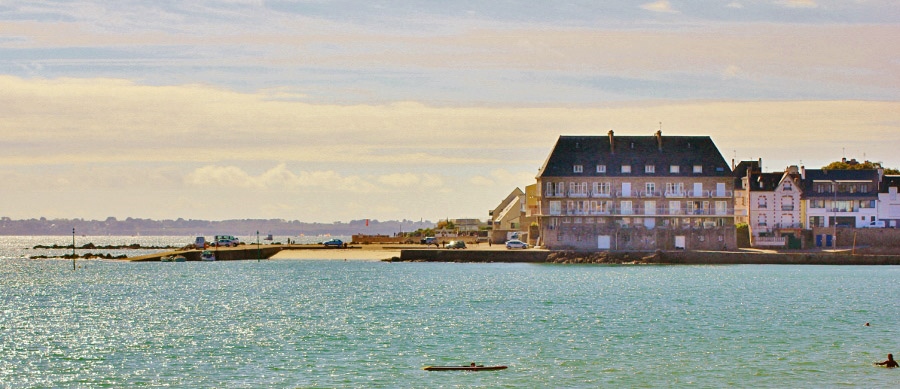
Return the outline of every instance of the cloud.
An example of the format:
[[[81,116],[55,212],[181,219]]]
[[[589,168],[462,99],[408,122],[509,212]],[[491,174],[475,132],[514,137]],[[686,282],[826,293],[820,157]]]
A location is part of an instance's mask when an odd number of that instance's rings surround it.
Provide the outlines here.
[[[790,8],[816,8],[819,6],[815,0],[785,0],[780,2],[783,6]]]
[[[727,4],[726,7],[738,9],[741,9],[745,7],[739,2],[735,1],[734,1]]]
[[[394,188],[420,189],[425,188],[438,188],[443,186],[443,181],[440,176],[433,174],[395,173],[378,177],[378,182]]]
[[[641,5],[641,8],[649,11],[665,13],[678,13],[678,11],[674,10],[668,0],[660,0],[658,1]]]
[[[510,190],[515,187],[522,189],[526,186],[534,183],[536,173],[518,172],[511,172],[505,169],[493,169],[488,176],[478,175],[473,177],[468,181],[472,184],[477,186],[494,187],[507,188]]]

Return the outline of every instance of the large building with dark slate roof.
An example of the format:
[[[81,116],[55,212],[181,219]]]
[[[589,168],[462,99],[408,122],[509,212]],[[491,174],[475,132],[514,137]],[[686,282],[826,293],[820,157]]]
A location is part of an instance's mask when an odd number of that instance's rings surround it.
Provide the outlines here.
[[[734,209],[734,179],[731,169],[709,136],[663,136],[660,131],[650,136],[617,136],[611,131],[605,136],[560,136],[536,178],[540,193],[540,211],[541,245],[553,249],[632,250],[677,249],[720,249],[735,248]]]

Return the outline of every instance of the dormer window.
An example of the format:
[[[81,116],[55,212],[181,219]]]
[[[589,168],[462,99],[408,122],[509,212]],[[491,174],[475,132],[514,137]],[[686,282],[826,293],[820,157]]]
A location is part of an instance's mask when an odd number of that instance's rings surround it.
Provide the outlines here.
[[[655,172],[655,165],[645,165],[645,173],[650,174],[656,173]]]
[[[583,171],[583,165],[574,165],[573,168],[573,172],[576,173],[582,173]]]
[[[670,173],[676,173],[676,174],[680,172],[680,167],[677,165],[670,165]]]
[[[703,172],[702,165],[693,165],[693,173],[701,173]]]
[[[631,173],[631,165],[622,165],[621,168],[621,173]]]
[[[599,163],[596,167],[596,172],[599,173],[606,173],[606,165],[600,164]]]

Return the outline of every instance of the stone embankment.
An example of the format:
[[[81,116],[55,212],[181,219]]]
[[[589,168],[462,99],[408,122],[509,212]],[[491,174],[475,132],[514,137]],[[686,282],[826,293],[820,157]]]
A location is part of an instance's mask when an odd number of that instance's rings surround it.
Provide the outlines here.
[[[500,262],[586,264],[711,264],[726,265],[730,264],[841,265],[900,265],[900,255],[854,255],[849,252],[804,252],[792,253],[739,251],[735,252],[723,251],[666,251],[644,252],[589,252],[532,250],[510,251],[448,250],[402,250],[400,257],[392,260],[399,261],[438,262]]]

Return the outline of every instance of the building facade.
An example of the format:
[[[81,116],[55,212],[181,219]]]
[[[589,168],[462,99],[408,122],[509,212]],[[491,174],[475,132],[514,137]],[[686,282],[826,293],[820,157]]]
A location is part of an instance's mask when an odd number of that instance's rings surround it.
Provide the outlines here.
[[[865,227],[870,223],[876,221],[878,214],[879,189],[882,171],[877,169],[851,170],[801,169],[801,175],[804,183],[803,197],[806,204],[805,223],[809,228],[832,227],[845,227],[858,228]]]
[[[878,219],[884,222],[884,227],[895,228],[900,227],[900,194],[898,194],[898,188],[900,188],[900,176],[894,175],[883,176],[883,178],[879,192],[878,211]]]
[[[734,212],[734,178],[731,170],[710,137],[682,136],[663,136],[660,131],[651,136],[617,136],[611,131],[605,136],[561,136],[536,177],[539,194],[539,218],[541,245],[551,249],[619,250],[690,249],[726,249],[735,247]]]
[[[762,173],[751,171],[742,180],[742,189],[741,193],[744,197],[740,202],[747,205],[748,214],[747,221],[749,228],[751,246],[758,247],[774,246],[800,249],[801,232],[803,228],[802,184],[799,170],[796,166],[792,166],[780,173]]]

